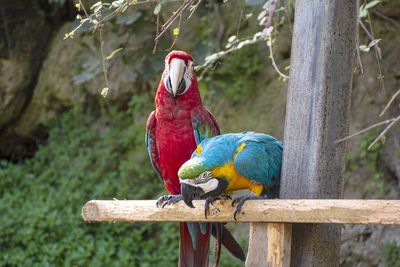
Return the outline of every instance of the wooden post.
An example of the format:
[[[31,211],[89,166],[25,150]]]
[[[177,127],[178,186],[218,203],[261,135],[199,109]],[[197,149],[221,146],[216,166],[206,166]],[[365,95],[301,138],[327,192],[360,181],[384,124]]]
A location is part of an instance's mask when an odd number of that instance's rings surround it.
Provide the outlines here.
[[[285,223],[250,223],[250,231],[249,246],[246,261],[246,267],[290,267],[290,251],[291,245],[292,225]]]
[[[340,0],[297,0],[296,4],[291,57],[284,140],[284,148],[280,198],[342,198],[345,165],[346,143],[335,144],[334,141],[348,135],[350,101],[356,42],[356,33],[358,1]],[[340,246],[341,229],[339,225],[312,225],[300,224],[293,226],[292,249],[291,258],[292,266],[338,266]]]

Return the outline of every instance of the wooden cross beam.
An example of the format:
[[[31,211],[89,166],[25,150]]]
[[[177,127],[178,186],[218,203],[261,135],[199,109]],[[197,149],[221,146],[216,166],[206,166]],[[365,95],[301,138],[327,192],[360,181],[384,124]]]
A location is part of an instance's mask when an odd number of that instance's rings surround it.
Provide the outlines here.
[[[179,222],[183,221],[208,222],[251,222],[249,246],[246,262],[246,267],[255,266],[290,267],[291,253],[292,223],[315,223],[322,224],[329,223],[352,224],[393,224],[400,225],[400,200],[361,200],[339,199],[326,200],[314,199],[286,200],[251,200],[245,203],[240,213],[234,221],[233,214],[235,208],[231,206],[231,200],[216,201],[211,206],[206,219],[204,213],[204,207],[205,201],[199,200],[193,200],[194,208],[188,207],[181,201],[162,209],[156,207],[156,200],[93,200],[86,203],[82,209],[82,218],[88,222]]]
[[[326,223],[349,224],[395,224],[400,225],[400,200],[360,200],[340,199],[324,200],[320,199],[278,200],[250,200],[245,203],[241,211],[237,216],[237,221],[234,220],[233,215],[235,208],[231,206],[231,200],[224,200],[216,201],[211,206],[206,219],[204,213],[204,200],[193,200],[194,208],[190,208],[181,201],[162,209],[156,207],[156,200],[93,200],[86,203],[82,209],[82,216],[85,221],[92,222],[178,222],[186,221],[191,222],[245,222],[278,223]]]

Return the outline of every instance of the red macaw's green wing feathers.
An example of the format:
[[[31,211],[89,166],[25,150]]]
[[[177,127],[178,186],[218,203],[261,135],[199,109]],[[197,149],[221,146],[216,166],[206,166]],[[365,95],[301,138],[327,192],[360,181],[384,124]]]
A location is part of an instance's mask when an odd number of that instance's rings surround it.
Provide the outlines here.
[[[151,163],[156,172],[160,178],[164,181],[161,173],[161,169],[159,164],[157,147],[156,144],[156,134],[155,136],[156,122],[155,111],[153,111],[150,115],[147,122],[146,127],[146,140],[145,140],[149,155]]]
[[[220,134],[219,126],[215,118],[212,113],[202,106],[199,106],[196,108],[192,110],[191,115],[192,124],[197,145],[200,144],[203,139],[209,138]]]

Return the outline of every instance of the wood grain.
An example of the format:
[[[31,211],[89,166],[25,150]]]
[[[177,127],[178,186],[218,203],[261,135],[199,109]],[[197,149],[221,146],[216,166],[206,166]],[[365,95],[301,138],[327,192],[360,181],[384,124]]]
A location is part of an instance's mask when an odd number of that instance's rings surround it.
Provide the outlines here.
[[[287,223],[328,223],[351,224],[395,224],[400,225],[400,200],[348,200],[340,199],[336,200],[308,199],[290,200],[287,199],[283,200],[250,200],[244,204],[241,212],[237,217],[237,222],[264,222]],[[103,221],[114,222],[145,222],[154,221],[165,222],[192,221],[203,222],[207,221],[216,222],[235,222],[233,215],[235,208],[231,206],[231,200],[216,201],[210,207],[210,211],[208,215],[208,219],[205,219],[204,212],[204,205],[205,201],[199,200],[192,201],[196,208],[191,208],[180,202],[162,209],[155,206],[156,200],[92,200],[85,204],[82,210],[82,215],[83,219],[89,222]]]
[[[267,264],[268,266],[281,267],[290,267],[291,249],[292,224],[284,223],[269,223],[267,230],[268,243]]]
[[[290,267],[290,260],[292,225],[284,223],[250,223],[250,234],[248,252],[245,266],[248,267]]]
[[[269,223],[251,223],[250,226],[249,241],[248,252],[245,265],[247,267],[268,267],[267,263],[268,245],[268,235],[267,231]]]
[[[280,197],[290,199],[335,199],[342,198],[347,143],[334,144],[335,140],[348,136],[351,92],[356,43],[357,15],[358,1],[338,0],[296,0],[295,17],[293,32],[290,66],[290,74],[286,110],[283,160]],[[301,225],[297,224],[293,226],[292,251],[292,266],[300,267],[317,266],[338,266],[341,230],[339,225]]]

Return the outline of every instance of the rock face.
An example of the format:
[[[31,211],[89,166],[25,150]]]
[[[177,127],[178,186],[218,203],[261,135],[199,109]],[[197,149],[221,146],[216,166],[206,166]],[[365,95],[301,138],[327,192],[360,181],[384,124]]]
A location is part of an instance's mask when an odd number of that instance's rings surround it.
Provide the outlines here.
[[[20,153],[24,154],[24,147],[36,146],[31,142],[14,134],[10,128],[22,115],[33,94],[35,85],[38,79],[38,74],[41,68],[43,60],[46,55],[47,49],[55,29],[59,27],[61,21],[66,18],[66,12],[65,8],[59,8],[48,5],[47,1],[37,1],[34,6],[30,1],[17,0],[3,4],[0,10],[0,18],[2,30],[0,36],[0,129],[0,156],[9,156]]]
[[[18,41],[10,51],[2,51],[0,62],[0,112],[0,157],[15,159],[32,155],[38,142],[42,142],[46,138],[47,130],[44,122],[52,118],[65,108],[76,107],[81,107],[91,101],[100,102],[100,92],[105,86],[102,68],[101,55],[99,47],[99,39],[89,35],[81,35],[76,39],[63,39],[65,34],[77,26],[68,21],[54,33],[55,26],[48,21],[43,15],[33,14],[26,14],[28,18],[22,21],[21,25],[16,25],[17,32],[24,37],[12,36]],[[150,48],[152,44],[153,25],[144,17],[136,31],[130,31],[124,21],[117,23],[117,31],[107,31],[103,34],[104,46],[104,52],[106,56],[119,47],[125,48],[125,55],[130,57],[127,64],[121,57],[121,53],[115,55],[107,64],[110,92],[106,101],[123,107],[135,92],[141,91],[144,86],[143,79],[139,77],[146,71],[157,71],[161,67],[147,66],[142,53],[144,48]],[[145,12],[136,12],[132,17],[139,19],[145,16]],[[22,16],[21,11],[17,10],[15,16]],[[162,54],[158,61],[163,65]]]

